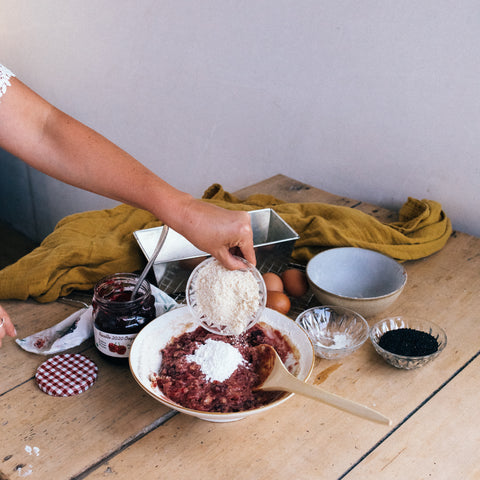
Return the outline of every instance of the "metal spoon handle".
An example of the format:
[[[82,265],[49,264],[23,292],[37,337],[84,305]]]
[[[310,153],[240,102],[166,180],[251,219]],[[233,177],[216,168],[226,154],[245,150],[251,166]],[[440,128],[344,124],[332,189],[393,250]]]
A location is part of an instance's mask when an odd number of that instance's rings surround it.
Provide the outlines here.
[[[137,293],[147,274],[151,267],[155,261],[164,243],[169,230],[169,227],[166,225],[164,225],[159,239],[154,251],[150,259],[141,274],[136,284],[131,296],[132,300],[136,297]]]

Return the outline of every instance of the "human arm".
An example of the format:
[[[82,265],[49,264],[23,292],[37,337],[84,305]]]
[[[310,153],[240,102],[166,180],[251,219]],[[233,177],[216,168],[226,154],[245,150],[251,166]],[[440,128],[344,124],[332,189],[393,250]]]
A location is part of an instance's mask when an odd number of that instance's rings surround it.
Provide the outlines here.
[[[255,265],[255,258],[249,213],[226,210],[196,199],[172,186],[154,174],[130,155],[98,133],[57,109],[30,89],[16,78],[12,78],[7,93],[2,97],[0,105],[0,146],[38,170],[71,185],[150,211],[157,218],[184,236],[200,249],[213,255],[229,268],[241,268],[242,264],[231,255],[231,249],[238,248],[247,260]]]
[[[209,253],[220,260],[228,269],[242,268],[243,264],[234,258],[232,251],[237,248],[249,262],[256,264],[249,213],[245,212],[229,211],[201,201],[175,188],[154,174],[130,155],[98,133],[57,109],[39,96],[16,78],[12,78],[6,93],[0,96],[0,147],[42,172],[66,183],[149,211],[157,218],[184,236],[201,250]],[[15,328],[6,311],[0,305],[0,346],[5,335],[16,336]]]

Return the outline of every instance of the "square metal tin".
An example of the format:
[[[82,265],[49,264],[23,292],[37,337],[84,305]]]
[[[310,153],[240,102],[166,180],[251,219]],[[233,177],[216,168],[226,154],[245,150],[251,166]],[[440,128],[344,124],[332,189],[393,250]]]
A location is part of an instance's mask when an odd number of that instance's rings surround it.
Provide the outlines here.
[[[185,289],[186,281],[192,269],[201,261],[210,255],[198,249],[185,238],[174,230],[170,229],[162,249],[156,259],[153,267],[158,286],[168,294],[176,294]],[[253,240],[258,264],[263,263],[269,258],[282,257],[288,258],[291,254],[295,243],[299,236],[273,209],[267,208],[248,212],[250,214],[253,233]],[[134,231],[134,236],[147,260],[151,258],[163,227],[163,226]]]

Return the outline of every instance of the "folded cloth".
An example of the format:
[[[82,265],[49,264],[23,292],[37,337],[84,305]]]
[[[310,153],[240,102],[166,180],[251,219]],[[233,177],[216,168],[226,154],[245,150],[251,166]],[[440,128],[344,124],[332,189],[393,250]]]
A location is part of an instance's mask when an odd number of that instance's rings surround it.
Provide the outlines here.
[[[46,237],[38,247],[15,263],[6,267],[0,271],[0,299],[14,299],[25,300],[30,296],[42,303],[53,301],[62,296],[66,296],[74,290],[89,290],[103,277],[114,273],[133,272],[142,268],[142,256],[133,236],[132,231],[159,224],[149,212],[126,205],[121,205],[112,209],[85,212],[68,216],[59,222],[52,233]]]
[[[353,208],[322,203],[287,203],[268,195],[259,194],[253,195],[242,201],[224,190],[220,185],[214,184],[205,193],[203,198],[225,208],[241,210],[250,210],[268,207],[276,211],[301,237],[296,243],[292,256],[295,260],[304,263],[321,250],[332,247],[351,246],[374,250],[400,261],[419,259],[430,255],[440,250],[446,243],[452,232],[451,222],[442,209],[440,203],[430,200],[418,200],[410,197],[400,210],[398,221],[386,224],[365,213]]]
[[[30,296],[41,302],[55,301],[59,296],[65,296],[74,290],[89,290],[103,277],[110,274],[140,270],[144,264],[144,259],[133,235],[133,231],[162,225],[150,213],[127,205],[121,205],[112,209],[81,213],[69,216],[60,221],[53,232],[33,251],[0,271],[0,299],[26,299]],[[452,231],[451,222],[436,201],[409,199],[400,210],[398,221],[386,224],[365,213],[351,208],[320,203],[287,203],[268,195],[255,194],[242,201],[226,191],[218,184],[214,184],[206,190],[203,200],[228,209],[243,210],[253,210],[263,208],[272,208],[299,234],[292,256],[296,261],[304,263],[322,249],[341,246],[353,246],[375,250],[401,261],[421,258],[432,254],[443,248]]]
[[[23,349],[29,352],[46,355],[54,354],[65,351],[81,344],[89,338],[93,336],[93,330],[92,307],[90,306],[79,310],[57,324],[53,326],[22,339],[16,339],[16,343]],[[155,286],[151,285],[152,293],[155,299],[156,316],[160,316],[178,306],[176,302],[164,292],[159,289]]]

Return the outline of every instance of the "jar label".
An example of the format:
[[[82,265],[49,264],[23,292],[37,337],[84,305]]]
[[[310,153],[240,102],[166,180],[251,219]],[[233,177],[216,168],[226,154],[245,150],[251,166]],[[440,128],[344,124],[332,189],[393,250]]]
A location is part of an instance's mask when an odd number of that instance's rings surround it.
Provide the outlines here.
[[[137,334],[121,334],[107,333],[94,326],[94,335],[95,345],[99,351],[110,357],[123,358],[128,358],[132,344]]]

